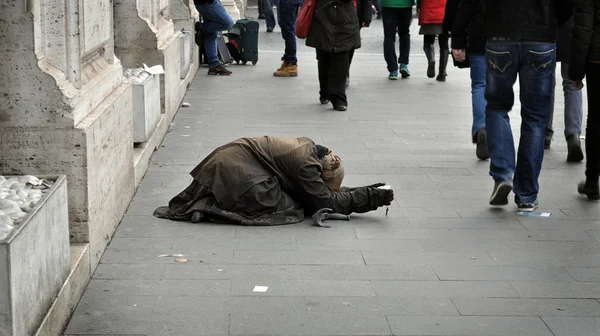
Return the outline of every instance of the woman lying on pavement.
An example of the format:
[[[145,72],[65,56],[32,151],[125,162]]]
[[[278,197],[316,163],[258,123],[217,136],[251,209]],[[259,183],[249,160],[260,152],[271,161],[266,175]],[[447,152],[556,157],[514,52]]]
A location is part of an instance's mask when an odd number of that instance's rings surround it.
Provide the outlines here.
[[[341,159],[324,146],[318,145],[308,138],[290,138],[266,136],[251,138],[241,138],[218,148],[211,153],[190,173],[193,178],[192,184],[170,201],[168,207],[158,207],[154,213],[156,217],[182,221],[223,223],[247,225],[278,225],[302,222],[305,214],[310,215],[323,208],[330,208],[336,213],[344,214],[369,212],[383,206],[389,206],[395,197],[392,190],[379,189],[384,183],[355,188],[341,187],[344,171]]]

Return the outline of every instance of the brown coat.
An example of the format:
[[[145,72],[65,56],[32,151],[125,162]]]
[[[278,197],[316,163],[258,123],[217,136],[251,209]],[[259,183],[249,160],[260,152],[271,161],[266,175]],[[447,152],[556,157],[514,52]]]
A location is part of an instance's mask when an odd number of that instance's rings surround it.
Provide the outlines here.
[[[194,179],[191,186],[170,201],[168,210],[165,206],[156,210],[155,216],[179,220],[189,220],[195,211],[200,211],[206,221],[252,225],[278,225],[299,222],[304,219],[304,209],[311,214],[322,208],[329,208],[338,213],[367,212],[378,208],[376,189],[367,187],[331,192],[321,180],[322,168],[319,160],[317,147],[313,141],[307,138],[288,138],[265,136],[253,138],[241,138],[218,148],[207,157],[190,173]]]

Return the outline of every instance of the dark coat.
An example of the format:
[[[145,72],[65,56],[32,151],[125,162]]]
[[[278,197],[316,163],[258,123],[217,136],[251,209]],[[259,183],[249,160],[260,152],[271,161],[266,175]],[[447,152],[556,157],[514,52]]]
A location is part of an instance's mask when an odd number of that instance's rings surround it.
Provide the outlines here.
[[[372,7],[372,2],[369,0],[356,0],[357,5],[356,7],[358,18],[359,28],[365,27],[369,27],[372,21],[373,10]]]
[[[571,49],[570,50],[569,77],[573,80],[582,80],[585,75],[586,66],[587,62],[600,63],[600,0],[575,0],[575,6],[574,25],[572,31]]]
[[[571,44],[571,33],[573,26],[574,21],[573,17],[564,24],[559,29],[557,40],[557,49],[556,58],[557,62],[569,62],[569,55]]]
[[[308,35],[306,41],[306,45],[322,51],[333,52],[346,52],[356,48],[360,48],[361,44],[359,29],[359,20],[352,0],[316,0],[316,5]]]
[[[195,214],[200,213],[203,221],[248,225],[276,225],[296,223],[303,220],[305,211],[311,214],[322,208],[329,208],[338,213],[349,214],[354,212],[362,213],[377,209],[380,203],[381,190],[369,187],[353,188],[343,188],[338,192],[332,192],[324,183],[321,177],[323,170],[319,160],[328,150],[307,138],[288,138],[264,136],[253,138],[241,138],[218,148],[209,155],[190,173],[193,178],[191,185],[170,201],[168,207],[159,207],[153,214],[157,217],[177,220],[190,221]]]
[[[556,42],[558,27],[565,23],[572,15],[572,0],[485,0],[486,10],[484,34],[489,37],[502,37],[522,39],[531,41],[548,42]],[[475,8],[475,4],[481,0],[462,0],[471,7]]]
[[[452,49],[467,49],[468,53],[479,55],[484,55],[487,42],[487,38],[484,34],[485,28],[485,13],[486,5],[485,0],[478,0],[475,2],[467,2],[460,0],[447,0],[446,11],[443,26],[445,32],[450,31],[452,36],[451,43]]]

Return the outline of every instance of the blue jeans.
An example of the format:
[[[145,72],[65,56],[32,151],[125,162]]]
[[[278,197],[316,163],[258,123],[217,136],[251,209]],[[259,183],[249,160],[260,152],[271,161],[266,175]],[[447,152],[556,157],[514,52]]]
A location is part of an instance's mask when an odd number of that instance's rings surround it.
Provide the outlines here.
[[[377,12],[377,15],[381,16],[382,14],[382,0],[373,0],[372,3],[374,5]]]
[[[275,15],[273,9],[274,5],[278,5],[276,6],[279,7],[279,0],[261,0],[259,1],[264,1],[264,11],[266,24],[267,28],[274,28],[276,25]]]
[[[475,142],[475,138],[476,132],[485,127],[485,123],[486,115],[485,111],[487,103],[485,98],[486,76],[486,60],[484,55],[469,54],[470,68],[470,73],[472,92],[472,111],[473,115],[472,132],[473,141]]]
[[[298,12],[302,2],[301,0],[280,0],[277,7],[278,17],[278,23],[281,29],[283,38],[285,42],[285,52],[281,60],[289,64],[297,64],[296,50],[296,44],[295,23]]]
[[[572,136],[579,137],[582,132],[583,105],[582,91],[574,90],[573,83],[568,77],[568,62],[561,62],[561,70],[562,84],[565,102],[564,103],[564,123],[565,127],[564,132],[565,138]],[[547,141],[551,140],[554,133],[553,126],[554,104],[554,91],[553,89],[552,103],[551,105],[547,123],[545,136]]]
[[[213,2],[196,6],[197,10],[201,14],[203,21],[200,26],[200,30],[203,32],[204,36],[205,49],[208,60],[208,66],[212,68],[220,65],[218,54],[217,44],[218,32],[231,28],[234,24],[233,20],[226,10],[218,0]]]
[[[514,177],[515,202],[532,202],[536,200],[539,190],[538,180],[544,155],[544,135],[547,118],[552,100],[552,92],[556,61],[556,47],[555,43],[535,42],[522,42],[514,40],[505,40],[489,39],[487,46],[486,59],[487,63],[485,96],[487,100],[486,115],[486,126],[490,156],[490,174],[496,182],[510,181]],[[521,110],[521,135],[515,167],[515,147],[508,113],[514,105],[514,96],[513,85],[519,75]]]
[[[382,7],[382,17],[384,32],[384,41],[383,43],[384,55],[387,65],[388,72],[398,71],[398,63],[407,64],[409,63],[410,46],[410,27],[412,20],[412,7],[408,8],[400,8]],[[395,48],[396,34],[398,34],[399,38],[400,57],[397,59]]]

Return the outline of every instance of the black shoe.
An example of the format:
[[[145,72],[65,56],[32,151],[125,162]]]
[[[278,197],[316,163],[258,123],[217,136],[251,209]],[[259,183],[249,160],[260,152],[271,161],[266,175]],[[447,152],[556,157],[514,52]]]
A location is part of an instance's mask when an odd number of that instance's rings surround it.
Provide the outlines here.
[[[382,15],[381,14],[377,14],[376,19],[378,20],[382,19]]]
[[[262,19],[261,20],[265,19],[265,15],[263,14],[259,14],[258,19]]]
[[[427,58],[428,62],[427,75],[428,78],[434,78],[435,76],[435,63],[436,65],[435,58],[435,54],[433,46],[434,45],[426,44],[423,49]]]
[[[440,54],[439,71],[438,75],[436,79],[441,82],[445,82],[446,80],[447,75],[446,70],[449,57],[449,50],[440,50]]]
[[[443,73],[445,74],[438,74],[438,76],[436,78],[437,81],[444,82],[446,81],[447,74]]]
[[[567,162],[580,162],[584,159],[584,155],[581,147],[581,143],[579,138],[576,136],[572,135],[567,138],[568,151]]]
[[[485,129],[481,129],[476,132],[475,138],[476,146],[476,154],[477,158],[481,160],[485,160],[489,159],[489,153],[487,143],[487,133]]]
[[[335,110],[340,111],[345,111],[347,110],[347,106],[345,105],[335,105],[334,108]]]
[[[325,105],[329,103],[330,101],[329,99],[325,98],[320,98],[320,104]]]
[[[511,182],[496,182],[494,186],[493,192],[490,198],[489,204],[492,205],[497,206],[508,205],[508,196],[512,190],[513,187]]]
[[[269,33],[271,33],[275,30],[274,29],[273,27],[267,27],[267,30],[265,30]]]
[[[532,202],[517,202],[517,204],[519,211],[526,212],[532,212],[536,210],[539,206],[539,202],[536,200]]]
[[[228,70],[224,67],[221,65],[208,69],[208,75],[215,75],[228,76],[232,74],[232,72]]]
[[[551,145],[552,139],[545,139],[544,144],[544,148],[545,150],[549,150],[551,147]]]
[[[428,64],[427,73],[427,77],[430,78],[434,78],[435,76],[435,61],[430,61]]]
[[[585,182],[583,182],[578,185],[578,190],[579,194],[586,195],[589,200],[600,200],[600,188],[597,182],[595,183]]]

